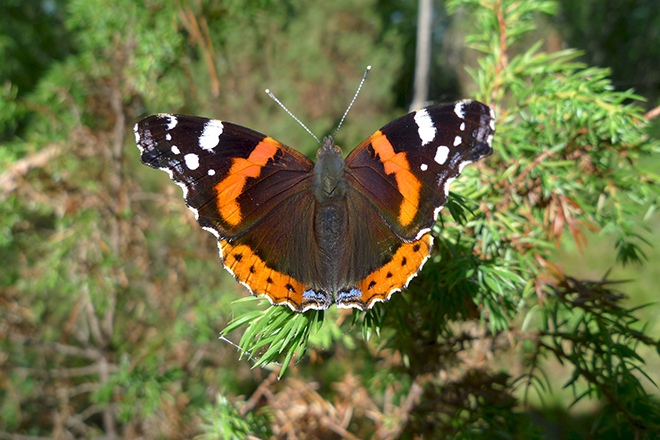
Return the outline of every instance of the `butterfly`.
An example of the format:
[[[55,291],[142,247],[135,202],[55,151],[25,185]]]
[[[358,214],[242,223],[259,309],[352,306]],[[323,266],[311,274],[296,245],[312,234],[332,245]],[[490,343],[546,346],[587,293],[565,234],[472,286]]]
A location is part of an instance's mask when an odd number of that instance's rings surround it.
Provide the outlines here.
[[[490,107],[479,102],[466,100],[450,104],[430,107],[407,114],[381,128],[357,146],[345,159],[331,137],[325,137],[314,162],[302,154],[268,136],[229,122],[192,116],[161,114],[148,117],[135,124],[135,138],[144,164],[164,171],[182,188],[185,201],[200,225],[216,237],[223,266],[252,293],[266,298],[274,305],[288,305],[293,311],[324,310],[334,303],[341,308],[370,309],[375,303],[388,301],[392,294],[405,288],[419,272],[431,253],[433,238],[430,232],[448,198],[449,184],[459,176],[464,166],[491,155],[496,116]]]

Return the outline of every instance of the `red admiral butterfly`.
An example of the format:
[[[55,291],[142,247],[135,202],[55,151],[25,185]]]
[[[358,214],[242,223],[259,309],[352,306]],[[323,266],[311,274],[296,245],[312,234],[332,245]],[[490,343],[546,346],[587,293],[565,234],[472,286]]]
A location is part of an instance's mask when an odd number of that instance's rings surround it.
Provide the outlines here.
[[[341,308],[370,309],[377,301],[386,302],[394,292],[404,289],[430,256],[433,240],[430,231],[447,199],[449,186],[466,165],[490,155],[495,121],[494,110],[476,101],[461,101],[453,104],[431,107],[407,114],[382,128],[364,141],[344,159],[331,138],[325,137],[315,163],[300,153],[271,138],[244,127],[218,120],[189,116],[162,114],[148,117],[135,125],[136,140],[143,164],[164,170],[183,190],[185,201],[202,227],[217,237],[222,261],[226,269],[254,294],[266,297],[274,305],[286,304],[294,311],[325,310],[334,302]]]

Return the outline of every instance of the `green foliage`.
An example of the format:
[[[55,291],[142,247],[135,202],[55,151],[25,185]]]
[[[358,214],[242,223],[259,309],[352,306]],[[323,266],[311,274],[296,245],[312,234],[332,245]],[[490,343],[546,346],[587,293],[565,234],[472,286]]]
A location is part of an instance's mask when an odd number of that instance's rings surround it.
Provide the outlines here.
[[[139,364],[132,365],[125,356],[120,362],[119,370],[111,376],[109,380],[91,397],[97,404],[108,405],[114,400],[115,392],[123,396],[118,403],[118,411],[119,419],[126,422],[138,417],[147,417],[152,415],[162,404],[163,399],[173,400],[171,394],[166,389],[183,376],[183,372],[177,368],[162,369],[163,363],[158,359],[142,358]]]
[[[72,41],[64,26],[61,8],[64,2],[53,0],[47,5],[37,0],[5,0],[0,7],[0,57],[3,61],[0,67],[0,81],[2,85],[0,92],[0,141],[4,141],[16,135],[23,136],[29,104],[23,100],[33,89],[40,78],[52,64],[65,58],[72,49]]]
[[[412,424],[417,432],[421,431],[430,438],[475,439],[543,439],[541,428],[533,424],[529,415],[516,411],[517,400],[510,392],[509,377],[503,373],[492,377],[477,370],[469,373],[460,381],[442,386],[434,386],[427,389],[423,404],[412,416]],[[430,413],[435,424],[424,420]]]
[[[466,0],[448,2],[454,26],[468,28],[467,42],[478,57],[469,69],[475,97],[494,106],[498,117],[494,156],[464,170],[435,229],[434,254],[410,288],[368,312],[328,311],[296,314],[285,307],[255,309],[256,301],[234,301],[246,293],[220,267],[214,238],[199,228],[166,175],[141,167],[129,128],[142,115],[164,111],[210,115],[257,128],[291,145],[313,146],[304,132],[260,92],[267,86],[318,134],[332,132],[366,64],[375,68],[340,135],[351,146],[405,110],[391,108],[406,95],[416,20],[411,2],[348,1],[329,2],[291,1],[108,2],[71,0],[67,2],[7,2],[0,19],[0,53],[10,62],[1,66],[0,128],[6,141],[0,149],[0,366],[0,437],[241,438],[283,436],[381,438],[543,438],[541,424],[526,411],[564,384],[571,403],[594,402],[589,429],[601,438],[613,434],[652,439],[660,424],[657,400],[646,391],[656,380],[658,342],[636,317],[643,311],[628,304],[610,282],[596,283],[566,275],[552,255],[567,244],[587,248],[586,230],[612,237],[619,264],[640,265],[655,258],[642,225],[655,213],[660,185],[657,167],[658,144],[645,137],[646,126],[634,93],[614,89],[606,71],[578,62],[578,51],[545,52],[542,43],[529,44],[538,22],[558,9],[552,1]],[[240,339],[241,353],[219,336]]]
[[[644,360],[639,354],[640,346],[645,345],[660,353],[660,341],[654,340],[640,331],[634,330],[638,321],[633,314],[637,309],[623,307],[621,303],[626,297],[610,288],[610,282],[584,282],[569,277],[559,282],[545,306],[537,310],[539,329],[534,335],[537,340],[527,342],[531,352],[529,358],[531,367],[529,376],[521,379],[527,387],[542,387],[551,385],[538,376],[542,358],[553,355],[559,363],[569,363],[573,369],[571,378],[564,386],[572,389],[575,396],[574,405],[584,398],[605,399],[607,403],[594,422],[594,430],[599,433],[618,431],[621,427],[632,436],[634,432],[647,434],[660,432],[660,416],[655,399],[646,392],[639,378],[644,377],[653,383],[653,379],[646,373]]]
[[[296,313],[285,307],[270,307],[263,312],[258,310],[246,313],[235,319],[226,327],[220,335],[223,336],[248,323],[248,327],[241,338],[240,346],[243,354],[248,354],[248,358],[252,358],[262,347],[267,347],[266,351],[260,355],[254,367],[264,366],[270,363],[280,355],[284,355],[280,376],[284,373],[294,355],[300,356],[306,347],[311,333],[318,333],[323,321],[323,311],[314,311],[304,314]]]
[[[565,39],[571,46],[585,49],[583,60],[593,65],[613,66],[612,81],[619,87],[629,88],[633,83],[636,91],[647,98],[651,108],[656,106],[660,97],[660,78],[657,73],[656,61],[660,56],[660,4],[653,1],[607,0],[605,8],[602,0],[585,0],[578,2],[570,0],[560,0],[561,12],[558,18]]]
[[[267,438],[271,436],[272,432],[269,425],[270,419],[269,414],[263,410],[256,413],[250,412],[244,414],[228,401],[226,397],[218,394],[215,405],[210,405],[202,409],[201,414],[202,421],[200,425],[203,433],[195,437],[196,440],[212,440],[216,439],[239,440],[256,436],[258,438]]]

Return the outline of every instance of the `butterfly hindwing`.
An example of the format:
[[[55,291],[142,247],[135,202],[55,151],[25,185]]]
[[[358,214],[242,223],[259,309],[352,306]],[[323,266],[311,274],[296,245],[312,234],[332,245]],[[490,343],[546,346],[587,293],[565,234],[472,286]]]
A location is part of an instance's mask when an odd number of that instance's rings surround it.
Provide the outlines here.
[[[315,243],[313,225],[314,205],[313,194],[308,191],[294,193],[279,203],[277,209],[266,213],[258,224],[231,242],[220,240],[224,265],[229,271],[255,294],[267,297],[272,304],[285,304],[295,311],[302,311],[310,309],[325,310],[332,304],[332,293],[315,285],[314,280],[321,278],[318,254],[319,250]]]
[[[430,234],[426,234],[419,239],[410,243],[403,242],[390,228],[373,204],[364,195],[353,189],[347,196],[349,218],[348,237],[347,243],[349,250],[345,268],[342,268],[341,273],[346,274],[343,287],[336,295],[335,300],[339,308],[357,308],[368,311],[376,302],[387,302],[393,293],[404,289],[420,270],[429,256],[433,240]]]

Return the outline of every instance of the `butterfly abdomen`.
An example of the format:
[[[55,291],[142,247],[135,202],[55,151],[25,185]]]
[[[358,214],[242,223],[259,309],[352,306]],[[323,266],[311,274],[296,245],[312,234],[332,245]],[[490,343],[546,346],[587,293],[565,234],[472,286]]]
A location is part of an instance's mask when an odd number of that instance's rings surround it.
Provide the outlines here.
[[[319,252],[319,259],[318,264],[322,278],[319,286],[331,291],[336,291],[344,277],[342,273],[345,271],[346,254],[348,250],[347,245],[347,216],[346,205],[340,201],[340,202],[319,207],[315,217],[315,231]]]

